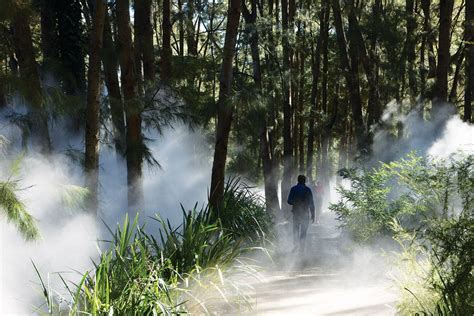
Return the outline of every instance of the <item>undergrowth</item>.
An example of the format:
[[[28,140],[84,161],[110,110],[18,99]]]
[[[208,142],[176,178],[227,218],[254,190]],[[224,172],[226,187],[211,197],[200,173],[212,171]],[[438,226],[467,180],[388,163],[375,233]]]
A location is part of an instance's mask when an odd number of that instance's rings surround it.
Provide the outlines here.
[[[184,313],[189,312],[206,314],[218,309],[237,311],[250,306],[245,289],[248,285],[242,280],[254,274],[255,270],[250,261],[245,260],[246,255],[255,251],[265,251],[263,245],[270,228],[263,204],[259,197],[253,194],[248,186],[235,179],[229,181],[226,188],[224,203],[220,218],[207,206],[202,209],[182,210],[183,215],[182,224],[174,228],[170,222],[157,215],[151,219],[157,221],[160,227],[158,231],[151,232],[138,224],[138,216],[131,222],[127,216],[122,225],[114,230],[109,228],[112,238],[107,249],[94,264],[94,268],[84,273],[79,283],[71,283],[60,277],[68,295],[60,295],[46,286],[38,270],[47,309],[49,314],[133,315],[148,315]]]
[[[429,315],[474,315],[474,155],[464,156],[456,155],[444,160],[416,156],[413,152],[404,159],[389,163],[382,163],[373,169],[355,168],[341,171],[351,185],[339,187],[340,201],[330,207],[337,215],[343,229],[350,233],[357,242],[370,243],[384,236],[390,237],[401,246],[400,257],[401,275],[396,279],[402,290],[401,300],[398,307],[401,314],[408,315],[418,314]]]

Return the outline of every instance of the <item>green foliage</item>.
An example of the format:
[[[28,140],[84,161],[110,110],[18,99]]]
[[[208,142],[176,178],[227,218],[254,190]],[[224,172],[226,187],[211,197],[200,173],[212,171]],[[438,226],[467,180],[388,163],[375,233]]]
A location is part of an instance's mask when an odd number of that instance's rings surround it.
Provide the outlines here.
[[[339,186],[338,190],[341,196],[340,202],[330,206],[331,210],[337,214],[342,226],[352,233],[356,240],[363,241],[370,241],[381,235],[392,235],[393,231],[390,223],[394,220],[398,220],[404,229],[414,230],[423,229],[429,218],[440,217],[446,218],[456,210],[463,209],[473,201],[470,192],[474,186],[472,175],[473,156],[463,157],[453,157],[447,160],[437,160],[417,156],[412,152],[406,158],[388,163],[381,163],[379,167],[368,169],[360,167],[341,171],[342,175],[350,182],[350,187]]]
[[[247,212],[249,216],[240,216],[232,215],[222,222],[207,206],[200,210],[195,208],[187,212],[183,209],[183,219],[181,225],[175,228],[169,222],[158,215],[153,219],[160,224],[159,231],[154,234],[145,231],[144,227],[138,225],[138,215],[132,222],[126,217],[122,226],[110,231],[112,238],[109,249],[101,254],[100,258],[94,265],[94,269],[83,274],[81,281],[72,286],[63,280],[65,287],[69,294],[69,298],[55,296],[44,284],[38,271],[46,302],[51,313],[56,314],[62,309],[61,302],[68,302],[70,316],[82,313],[116,315],[146,315],[183,313],[190,311],[209,313],[208,307],[217,299],[212,293],[218,293],[217,298],[231,305],[246,303],[246,296],[236,295],[241,285],[226,277],[228,271],[237,269],[238,273],[245,273],[249,271],[249,266],[240,261],[244,254],[255,249],[256,242],[254,230],[269,229],[269,224],[265,222],[268,218],[260,213],[261,202],[248,192],[249,188],[236,180],[232,180],[226,190],[225,214]],[[238,301],[232,301],[231,297],[236,297]],[[258,235],[265,236],[262,230]]]
[[[61,197],[60,195],[62,205],[64,205],[66,209],[80,209],[84,208],[86,200],[89,194],[89,190],[87,188],[75,185],[67,184],[69,185],[61,185],[60,190]]]
[[[397,279],[404,292],[399,308],[402,313],[407,314],[421,313],[428,315],[470,315],[474,313],[474,237],[474,155],[465,156],[457,155],[445,160],[435,160],[410,154],[405,159],[381,165],[370,170],[358,169],[347,170],[343,173],[351,182],[351,189],[340,187],[341,201],[330,208],[338,214],[343,227],[351,232],[358,241],[370,241],[381,235],[391,235],[401,246],[402,275]]]
[[[34,218],[28,213],[24,204],[17,196],[16,191],[18,190],[19,180],[14,181],[10,180],[8,181],[0,181],[0,209],[5,215],[7,220],[15,225],[19,231],[26,240],[33,240],[39,238],[40,234]]]
[[[268,240],[268,235],[271,231],[272,221],[270,215],[266,212],[263,197],[252,191],[252,187],[248,186],[238,178],[232,178],[227,181],[224,191],[223,203],[219,215],[220,222],[223,228],[228,231],[237,238],[245,237],[252,243],[264,242]]]

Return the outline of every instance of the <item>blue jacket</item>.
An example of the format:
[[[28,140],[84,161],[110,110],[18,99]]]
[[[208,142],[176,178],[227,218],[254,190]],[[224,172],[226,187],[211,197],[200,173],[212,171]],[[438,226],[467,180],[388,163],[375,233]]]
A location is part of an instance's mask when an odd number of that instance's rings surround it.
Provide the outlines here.
[[[287,202],[293,206],[293,212],[296,213],[303,214],[308,211],[308,207],[313,218],[315,215],[315,209],[314,205],[312,192],[310,188],[303,184],[298,183],[298,184],[292,187],[289,194]]]

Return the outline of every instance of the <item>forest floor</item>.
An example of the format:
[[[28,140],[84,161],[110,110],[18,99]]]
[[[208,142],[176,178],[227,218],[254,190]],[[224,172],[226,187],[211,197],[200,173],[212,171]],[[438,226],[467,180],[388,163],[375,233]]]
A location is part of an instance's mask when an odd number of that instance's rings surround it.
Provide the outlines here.
[[[329,213],[324,213],[321,219],[321,224],[309,226],[306,250],[303,254],[283,251],[275,257],[275,261],[262,272],[262,277],[252,284],[253,290],[251,295],[252,310],[246,314],[255,315],[396,315],[397,290],[390,276],[394,269],[380,251],[373,249],[351,247],[344,242],[334,224],[334,220]],[[291,248],[290,238],[286,238],[286,247],[282,241],[279,248]],[[289,224],[287,224],[286,231],[289,231]]]

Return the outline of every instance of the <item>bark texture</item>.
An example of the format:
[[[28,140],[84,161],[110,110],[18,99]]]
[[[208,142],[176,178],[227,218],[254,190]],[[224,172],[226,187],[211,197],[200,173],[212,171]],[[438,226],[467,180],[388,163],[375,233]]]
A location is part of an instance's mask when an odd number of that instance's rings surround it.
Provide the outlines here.
[[[210,204],[214,209],[218,210],[222,201],[224,191],[225,173],[225,169],[229,137],[232,122],[233,106],[229,102],[229,98],[232,93],[233,69],[233,61],[239,24],[241,9],[241,0],[229,0],[225,38],[221,71],[220,77],[217,121],[215,147],[211,181],[210,196]]]
[[[100,126],[99,122],[100,114],[101,76],[100,78],[101,64],[101,54],[103,43],[103,33],[106,8],[105,0],[96,0],[94,4],[92,23],[92,30],[90,35],[88,81],[87,94],[86,117],[85,144],[85,166],[86,184],[89,190],[88,207],[90,212],[97,214],[98,206],[98,197],[99,175],[98,171],[99,157],[99,138]]]
[[[38,70],[38,66],[35,57],[30,26],[30,19],[26,8],[18,7],[15,11],[12,21],[14,47],[19,66],[22,90],[22,93],[29,108],[29,117],[31,133],[31,139],[34,147],[38,147],[41,153],[46,154],[50,153],[51,149],[51,144],[48,127],[47,115],[44,106],[44,99]]]
[[[127,144],[126,153],[128,194],[128,204],[129,208],[139,208],[143,200],[142,177],[142,166],[143,144],[141,129],[141,114],[140,105],[137,99],[134,58],[130,23],[129,0],[117,0],[117,15],[118,41],[120,52],[121,79],[126,115],[126,140]]]

